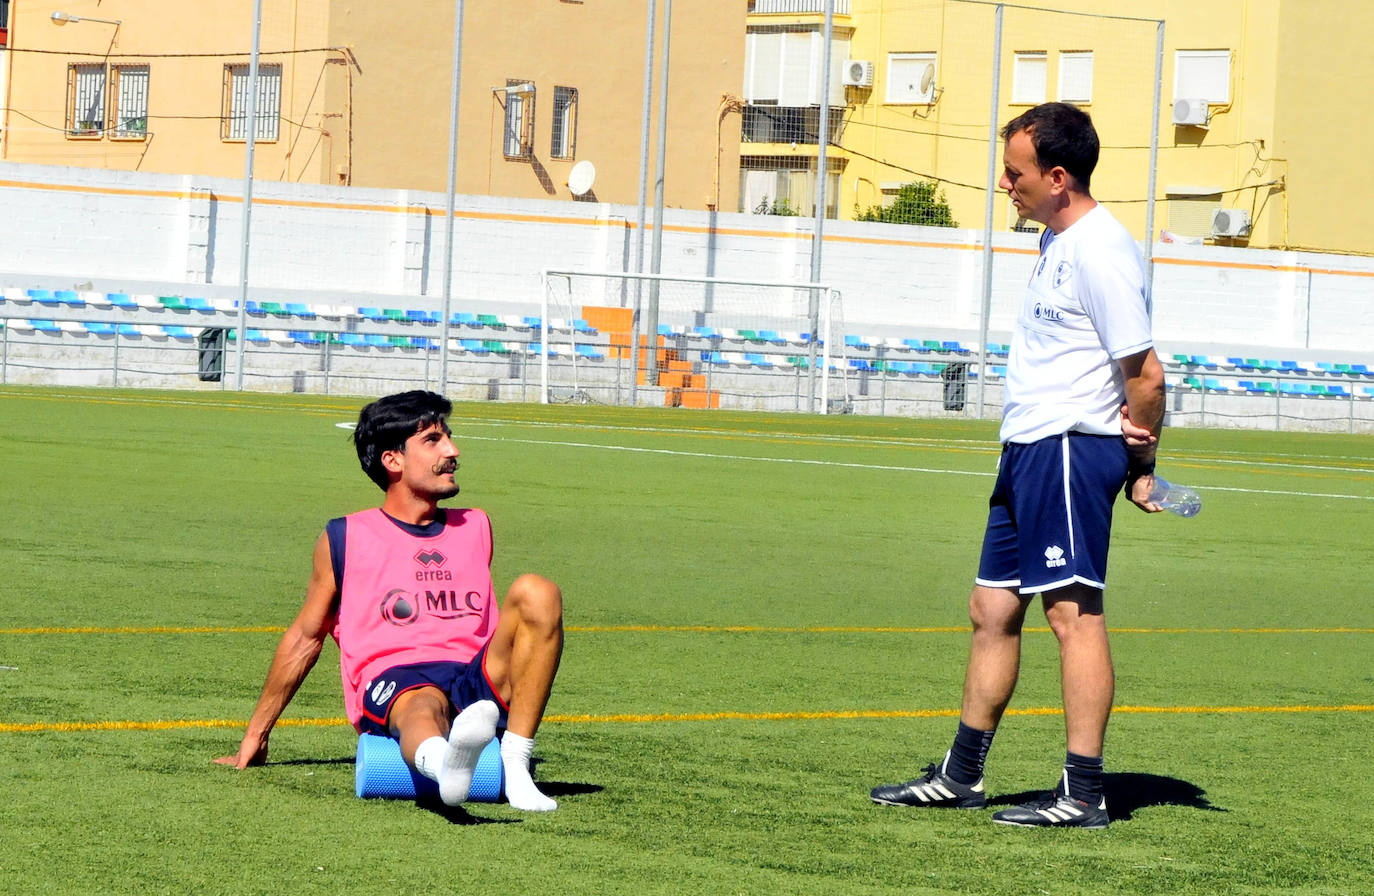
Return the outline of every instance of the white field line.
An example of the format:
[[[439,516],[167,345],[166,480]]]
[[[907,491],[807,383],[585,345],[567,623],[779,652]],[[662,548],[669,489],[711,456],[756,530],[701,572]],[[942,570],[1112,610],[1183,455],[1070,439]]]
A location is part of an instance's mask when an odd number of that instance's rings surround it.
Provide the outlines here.
[[[872,464],[811,459],[755,456],[748,455],[602,444],[556,440],[527,439],[498,436],[480,436],[465,433],[461,438],[465,440],[563,447],[672,456],[766,463],[793,464],[868,470],[960,476],[995,477],[996,473],[991,471],[977,471],[897,465]],[[1374,495],[1360,495],[1230,487],[1197,486],[1204,491],[1220,491],[1248,494],[1328,499],[1374,501]]]

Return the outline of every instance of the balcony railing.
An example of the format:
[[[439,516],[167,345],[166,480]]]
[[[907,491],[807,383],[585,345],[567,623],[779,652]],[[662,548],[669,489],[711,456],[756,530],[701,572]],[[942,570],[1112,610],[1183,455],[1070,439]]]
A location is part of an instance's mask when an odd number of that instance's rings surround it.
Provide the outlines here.
[[[749,105],[743,109],[742,132],[742,141],[746,143],[783,143],[816,144],[819,130],[819,107],[789,107]],[[843,109],[833,109],[829,119],[830,143],[838,143],[843,125]]]
[[[826,0],[749,0],[748,14],[825,14]],[[834,15],[850,15],[851,0],[834,0]]]

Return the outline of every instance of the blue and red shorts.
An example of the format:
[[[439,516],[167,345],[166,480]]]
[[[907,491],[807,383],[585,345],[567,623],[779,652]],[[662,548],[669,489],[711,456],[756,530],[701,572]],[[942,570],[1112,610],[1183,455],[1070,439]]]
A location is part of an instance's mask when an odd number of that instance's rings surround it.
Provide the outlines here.
[[[363,689],[362,716],[359,724],[360,732],[391,736],[387,722],[392,705],[400,695],[415,688],[427,686],[436,687],[446,694],[451,704],[459,711],[480,700],[492,700],[502,709],[498,727],[505,728],[507,707],[493,688],[484,671],[485,647],[469,662],[428,662],[393,667],[378,675]]]
[[[1113,504],[1124,485],[1129,460],[1122,437],[1071,432],[1027,444],[1005,443],[1000,461],[998,476],[989,503],[989,512],[976,583],[984,586],[1014,589],[1023,594],[1046,592],[1078,582],[1102,590],[1105,586]]]

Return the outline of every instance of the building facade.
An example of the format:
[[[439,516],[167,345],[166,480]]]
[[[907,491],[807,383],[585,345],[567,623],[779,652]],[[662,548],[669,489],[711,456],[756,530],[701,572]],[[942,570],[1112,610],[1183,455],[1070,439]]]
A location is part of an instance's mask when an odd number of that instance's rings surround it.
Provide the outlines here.
[[[1338,87],[1374,74],[1374,61],[1358,49],[1374,35],[1374,10],[1319,0],[1232,0],[1203,4],[1178,0],[1142,0],[1105,6],[1092,0],[1061,0],[1052,10],[960,0],[920,3],[885,0],[833,0],[828,207],[844,219],[892,203],[904,183],[933,180],[959,226],[981,227],[987,213],[987,185],[1000,171],[1000,144],[990,164],[991,128],[1039,102],[1061,100],[1078,104],[1093,114],[1104,148],[1092,189],[1141,239],[1146,238],[1151,135],[1158,112],[1158,149],[1153,238],[1364,253],[1374,250],[1374,227],[1362,213],[1370,191],[1352,183],[1338,153],[1363,145],[1374,128],[1348,110]],[[747,24],[740,210],[775,211],[769,191],[803,214],[812,214],[825,0],[752,0]],[[998,231],[1022,226],[1005,196],[994,197],[991,223]],[[1160,104],[1154,105],[1157,63]]]
[[[193,17],[176,0],[70,0],[59,11],[22,0],[11,5],[2,155],[9,161],[228,177],[244,174],[254,5],[250,0],[198,5]],[[456,189],[461,193],[635,203],[638,195],[644,114],[645,4],[639,1],[523,0],[517,2],[464,4]],[[438,0],[402,0],[384,5],[328,0],[265,0],[262,9],[254,139],[254,177],[291,182],[443,191],[447,184],[451,126],[455,3]],[[736,91],[742,77],[744,7],[725,15],[713,0],[677,0],[673,15],[667,129],[674,137],[665,156],[664,204],[679,207],[736,206],[739,118],[721,116],[722,98]],[[653,175],[659,83],[654,65],[649,178]]]

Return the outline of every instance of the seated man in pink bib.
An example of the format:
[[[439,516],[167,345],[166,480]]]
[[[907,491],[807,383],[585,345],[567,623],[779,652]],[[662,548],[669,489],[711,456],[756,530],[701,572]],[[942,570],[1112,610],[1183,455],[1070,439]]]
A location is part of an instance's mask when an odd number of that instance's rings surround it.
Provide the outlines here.
[[[329,521],[315,545],[312,574],[302,609],[279,642],[260,697],[237,753],[215,761],[240,768],[265,763],[271,729],[317,660],[327,636],[332,636],[340,648],[343,691],[348,718],[359,732],[386,735],[398,740],[403,758],[417,772],[435,781],[444,804],[458,805],[467,799],[478,757],[500,727],[506,798],[515,809],[553,811],[557,803],[537,789],[528,767],[535,736],[549,698],[563,647],[562,596],[556,583],[532,573],[517,578],[498,607],[490,571],[493,548],[491,522],[482,510],[441,508],[438,503],[457,494],[458,451],[447,423],[452,403],[431,391],[411,391],[381,398],[363,408],[353,437],[362,469],[386,492],[381,506]]]

